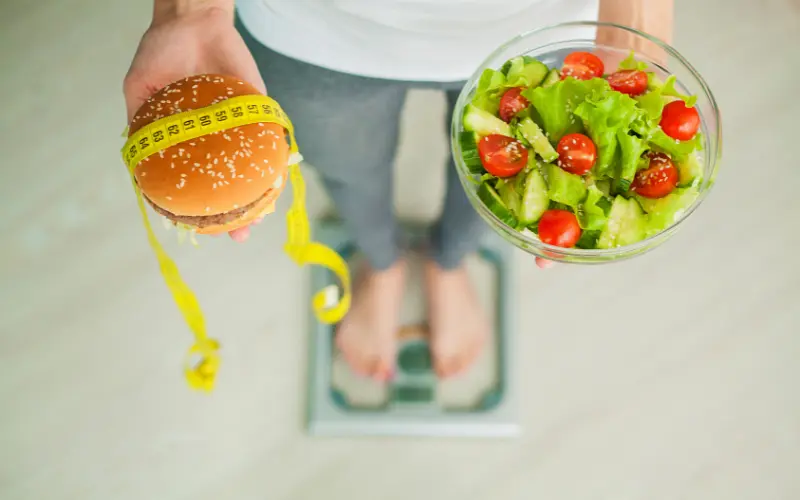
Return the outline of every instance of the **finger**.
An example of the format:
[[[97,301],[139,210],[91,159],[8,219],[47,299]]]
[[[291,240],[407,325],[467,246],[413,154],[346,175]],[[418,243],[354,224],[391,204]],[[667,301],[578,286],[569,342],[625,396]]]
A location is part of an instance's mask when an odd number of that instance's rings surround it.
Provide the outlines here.
[[[537,266],[542,269],[547,269],[551,268],[556,264],[553,261],[541,258],[540,257],[536,257],[535,261]]]
[[[127,122],[130,123],[138,110],[144,103],[150,95],[144,82],[133,75],[127,75],[123,83],[123,92],[125,99],[127,118]]]
[[[127,75],[123,83],[123,92],[125,97],[128,125],[141,107],[151,96],[170,83],[183,77],[179,75],[169,75],[163,74],[156,78],[151,78],[139,77],[137,73],[132,72]]]
[[[230,237],[235,241],[239,243],[243,243],[249,238],[250,234],[250,229],[247,225],[246,227],[239,228],[229,233]]]
[[[255,219],[254,218],[253,225],[258,224],[262,222],[264,218],[264,216],[262,216]]]

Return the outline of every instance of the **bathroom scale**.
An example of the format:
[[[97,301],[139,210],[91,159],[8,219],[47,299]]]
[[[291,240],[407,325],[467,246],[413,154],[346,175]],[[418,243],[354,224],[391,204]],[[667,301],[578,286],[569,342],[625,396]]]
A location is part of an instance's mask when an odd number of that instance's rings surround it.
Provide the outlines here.
[[[519,433],[512,375],[513,360],[510,334],[513,330],[513,271],[511,267],[511,247],[492,233],[488,235],[476,255],[469,258],[467,266],[495,330],[475,363],[461,374],[442,380],[438,379],[433,369],[424,314],[424,290],[422,286],[422,257],[419,249],[425,245],[427,232],[423,225],[402,224],[409,266],[408,279],[397,340],[398,344],[395,376],[390,382],[378,382],[355,374],[344,361],[334,342],[335,326],[319,323],[310,311],[309,391],[308,395],[307,430],[313,436],[349,436],[512,437]],[[314,231],[315,239],[337,251],[350,265],[355,283],[357,279],[359,256],[342,223],[334,218],[317,222]],[[336,283],[335,277],[325,268],[312,267],[310,291],[316,291]]]

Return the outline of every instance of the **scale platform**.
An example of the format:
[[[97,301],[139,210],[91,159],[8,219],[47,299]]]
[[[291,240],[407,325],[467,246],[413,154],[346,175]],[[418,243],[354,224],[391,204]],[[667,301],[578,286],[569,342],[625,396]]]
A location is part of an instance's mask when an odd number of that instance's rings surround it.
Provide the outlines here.
[[[468,371],[447,380],[439,380],[433,371],[424,322],[424,310],[420,253],[413,250],[408,253],[409,281],[401,317],[404,325],[398,333],[398,349],[396,375],[390,383],[374,381],[353,373],[334,345],[335,326],[320,324],[312,314],[309,368],[308,433],[321,436],[396,436],[511,437],[519,433],[511,373],[513,364],[510,334],[513,330],[512,291],[514,287],[509,246],[491,233],[475,257],[467,262],[471,276],[479,290],[480,297],[494,324],[494,335],[476,362]],[[359,257],[339,220],[320,221],[314,231],[315,239],[333,248],[350,263],[351,270],[355,271]],[[336,283],[334,276],[324,268],[313,267],[311,273],[311,292]],[[405,239],[411,249],[423,247],[426,233],[423,227],[408,224],[404,226]]]

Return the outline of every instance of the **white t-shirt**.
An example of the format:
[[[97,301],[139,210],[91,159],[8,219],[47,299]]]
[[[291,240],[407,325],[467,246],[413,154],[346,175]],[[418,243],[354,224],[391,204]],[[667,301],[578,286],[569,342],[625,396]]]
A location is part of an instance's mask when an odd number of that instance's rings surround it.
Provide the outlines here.
[[[269,48],[290,57],[333,70],[359,75],[398,80],[436,82],[466,80],[492,51],[516,35],[537,28],[566,21],[598,19],[598,0],[237,0],[237,7],[241,20],[254,37]],[[587,32],[585,38],[591,38],[594,32]]]

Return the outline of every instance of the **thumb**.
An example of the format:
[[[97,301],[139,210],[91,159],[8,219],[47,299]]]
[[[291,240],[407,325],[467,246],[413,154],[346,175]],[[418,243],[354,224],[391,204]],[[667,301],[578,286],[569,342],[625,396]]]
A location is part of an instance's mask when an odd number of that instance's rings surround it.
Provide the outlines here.
[[[125,78],[123,82],[123,92],[125,100],[127,116],[127,122],[129,125],[137,111],[151,95],[149,86],[143,82],[147,81],[129,73]]]
[[[156,79],[150,79],[139,76],[135,73],[129,73],[125,78],[123,85],[123,91],[125,99],[127,115],[127,122],[130,123],[141,106],[154,94],[171,82],[181,78],[181,75],[161,75]]]

